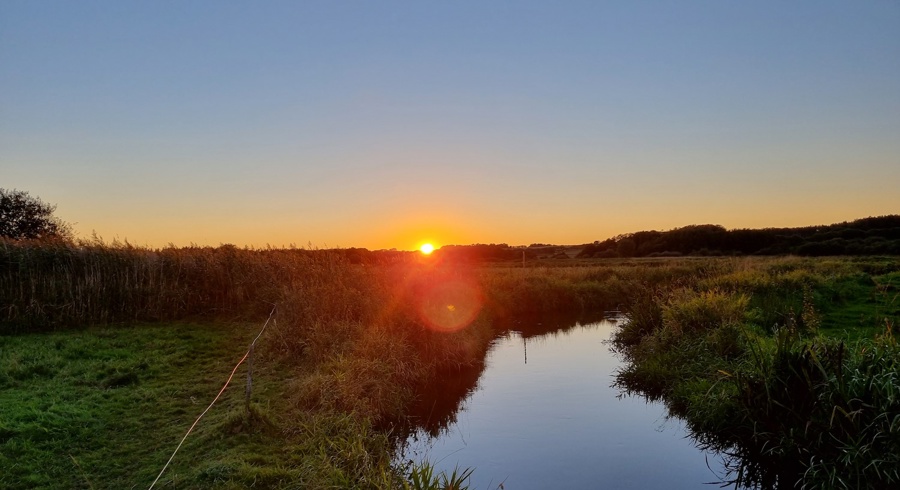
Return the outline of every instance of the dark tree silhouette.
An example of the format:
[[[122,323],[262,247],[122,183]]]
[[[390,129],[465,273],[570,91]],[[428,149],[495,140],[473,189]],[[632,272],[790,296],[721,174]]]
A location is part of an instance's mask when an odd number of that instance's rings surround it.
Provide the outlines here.
[[[72,235],[70,225],[52,215],[57,206],[43,202],[39,198],[30,196],[26,191],[0,189],[0,237],[8,238],[16,240],[33,239],[70,239]]]
[[[793,254],[809,256],[838,255],[900,255],[900,215],[887,215],[834,224],[794,228],[739,229],[728,230],[719,225],[693,225],[666,231],[643,231],[622,235],[585,245],[579,256],[585,258],[699,255],[770,255]]]

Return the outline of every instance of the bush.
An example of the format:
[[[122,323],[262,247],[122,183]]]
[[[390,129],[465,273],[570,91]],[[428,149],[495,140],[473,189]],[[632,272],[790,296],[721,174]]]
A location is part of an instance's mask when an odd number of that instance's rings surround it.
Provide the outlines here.
[[[663,328],[677,335],[692,334],[715,329],[725,325],[735,325],[740,324],[744,321],[749,300],[749,296],[742,294],[730,294],[721,292],[717,290],[697,292],[689,290],[682,290],[671,298],[666,305],[662,307]]]

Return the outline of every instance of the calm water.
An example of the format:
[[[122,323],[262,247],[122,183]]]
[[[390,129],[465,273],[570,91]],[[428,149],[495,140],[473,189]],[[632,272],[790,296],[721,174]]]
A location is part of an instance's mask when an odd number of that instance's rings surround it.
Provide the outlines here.
[[[616,324],[611,320],[539,333],[541,325],[510,332],[497,339],[489,352],[483,369],[472,370],[434,387],[434,392],[423,394],[418,413],[418,427],[402,457],[415,460],[426,458],[442,470],[452,471],[455,466],[476,468],[471,481],[474,489],[508,489],[593,488],[624,489],[701,489],[718,488],[704,483],[719,481],[723,472],[720,458],[697,449],[686,435],[680,420],[667,418],[664,406],[637,397],[619,398],[619,391],[611,386],[615,372],[622,362],[603,341],[609,339]]]

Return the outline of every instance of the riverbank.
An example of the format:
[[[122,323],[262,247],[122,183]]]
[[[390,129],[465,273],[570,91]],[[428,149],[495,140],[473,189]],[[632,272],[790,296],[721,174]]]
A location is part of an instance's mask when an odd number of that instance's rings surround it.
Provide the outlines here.
[[[672,287],[655,288],[637,297],[630,311],[631,319],[616,335],[615,344],[631,363],[617,375],[621,389],[665,402],[672,413],[686,420],[696,440],[705,447],[731,454],[731,478],[735,484],[770,488],[887,488],[900,483],[900,350],[893,330],[900,316],[900,275],[896,259],[848,260],[781,259],[748,263]]]

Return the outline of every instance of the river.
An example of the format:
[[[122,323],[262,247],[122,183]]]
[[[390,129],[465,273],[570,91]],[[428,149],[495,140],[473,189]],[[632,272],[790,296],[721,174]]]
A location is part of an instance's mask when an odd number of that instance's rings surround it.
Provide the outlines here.
[[[624,361],[606,343],[616,327],[616,316],[595,323],[562,325],[538,323],[515,327],[494,340],[482,367],[447,377],[421,394],[413,419],[414,428],[399,456],[405,460],[428,460],[440,470],[450,473],[456,468],[474,468],[469,488],[481,490],[518,490],[563,488],[642,489],[716,489],[708,483],[721,481],[725,472],[721,457],[698,449],[687,435],[681,420],[667,417],[666,407],[635,396],[623,396],[613,385],[615,372]]]

